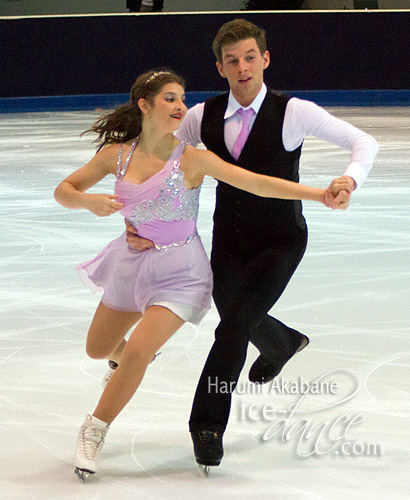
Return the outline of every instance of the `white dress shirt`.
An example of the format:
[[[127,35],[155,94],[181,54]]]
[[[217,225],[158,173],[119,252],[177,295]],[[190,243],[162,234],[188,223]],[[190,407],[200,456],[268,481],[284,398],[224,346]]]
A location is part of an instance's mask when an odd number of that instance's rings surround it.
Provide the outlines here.
[[[350,151],[350,161],[343,175],[351,176],[355,181],[358,188],[362,185],[371,169],[379,147],[373,137],[342,120],[333,116],[322,108],[312,102],[291,97],[286,108],[282,132],[282,141],[286,151],[292,151],[299,147],[307,136],[313,136],[331,143]],[[204,103],[200,103],[188,110],[187,114],[176,133],[177,137],[196,146],[201,143],[201,126],[204,110]],[[242,107],[230,92],[227,107],[224,117],[224,138],[228,151],[232,154],[234,144],[242,126],[241,116],[236,111]],[[251,129],[267,92],[267,88],[264,83],[259,93],[250,106],[244,109],[252,108],[255,112],[250,122]]]

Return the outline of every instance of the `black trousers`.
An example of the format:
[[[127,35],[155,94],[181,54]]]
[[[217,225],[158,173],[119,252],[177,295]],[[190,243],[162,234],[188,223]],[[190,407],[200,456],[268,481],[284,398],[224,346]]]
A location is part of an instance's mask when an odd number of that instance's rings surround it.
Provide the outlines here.
[[[197,387],[189,424],[191,431],[208,429],[224,432],[228,421],[231,404],[231,393],[235,388],[246,358],[247,348],[250,340],[266,357],[273,359],[288,359],[296,349],[294,331],[276,319],[267,314],[280,297],[301,260],[306,249],[307,233],[301,230],[296,236],[256,252],[252,249],[252,242],[243,248],[230,244],[213,244],[211,262],[214,275],[214,284],[213,297],[220,316],[220,322],[215,332],[215,341],[208,356]]]
[[[127,0],[126,4],[126,8],[128,8],[130,12],[139,12],[141,7],[141,4],[142,0]],[[164,0],[154,0],[153,7],[153,12],[161,12],[163,8],[164,4]]]

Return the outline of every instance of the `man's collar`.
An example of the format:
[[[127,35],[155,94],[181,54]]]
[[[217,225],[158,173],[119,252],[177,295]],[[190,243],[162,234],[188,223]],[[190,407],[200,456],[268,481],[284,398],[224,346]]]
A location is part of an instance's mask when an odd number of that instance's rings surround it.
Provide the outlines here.
[[[229,93],[228,103],[224,117],[224,119],[230,118],[233,115],[242,107],[232,94],[232,92]],[[251,104],[251,105],[244,109],[252,108],[256,114],[258,113],[263,101],[265,98],[267,92],[267,88],[264,82],[260,91],[256,97]]]

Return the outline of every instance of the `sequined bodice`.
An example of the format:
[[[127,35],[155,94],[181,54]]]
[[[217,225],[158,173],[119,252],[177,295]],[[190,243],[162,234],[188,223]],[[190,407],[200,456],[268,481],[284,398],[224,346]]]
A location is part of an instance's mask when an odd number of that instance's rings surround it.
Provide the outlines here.
[[[115,192],[121,196],[119,200],[125,204],[121,212],[131,223],[137,229],[139,234],[161,244],[165,241],[169,243],[182,240],[196,233],[196,221],[198,213],[200,188],[187,190],[184,183],[184,175],[180,168],[180,158],[185,144],[181,142],[177,146],[162,170],[158,172],[142,184],[134,184],[123,180],[127,168],[136,144],[132,145],[130,152],[123,166],[121,161],[122,151],[121,145],[117,168],[117,179]]]
[[[162,221],[189,220],[196,219],[198,214],[199,189],[186,190],[184,184],[184,176],[179,167],[179,162],[174,159],[172,169],[169,176],[163,182],[162,186],[158,190],[158,197],[154,199],[149,200],[135,204],[132,217],[128,219],[136,226],[142,223],[157,219]]]

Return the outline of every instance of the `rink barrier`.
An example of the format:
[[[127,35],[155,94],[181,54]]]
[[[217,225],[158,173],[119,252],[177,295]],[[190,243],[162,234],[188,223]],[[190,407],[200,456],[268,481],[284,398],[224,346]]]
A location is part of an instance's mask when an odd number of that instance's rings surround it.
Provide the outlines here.
[[[46,112],[55,111],[79,111],[112,109],[128,101],[128,94],[95,94],[93,95],[80,95],[6,98],[0,98],[0,113]],[[362,90],[351,90],[349,91],[284,91],[291,96],[312,101],[321,106],[344,106],[348,107],[361,106],[410,106],[410,90],[374,90],[370,91]],[[186,103],[188,108],[210,97],[220,94],[220,92],[186,92]]]
[[[405,97],[401,92],[383,95],[379,92],[409,90],[410,49],[409,42],[410,11],[346,11],[337,12],[246,12],[187,14],[181,13],[157,15],[107,15],[0,18],[0,98],[8,98],[46,96],[50,98],[67,99],[70,105],[83,106],[97,95],[127,93],[138,75],[152,68],[169,67],[185,77],[188,91],[203,92],[222,92],[228,87],[215,68],[215,57],[211,49],[213,37],[223,23],[238,17],[244,17],[265,29],[271,57],[270,65],[265,71],[265,80],[270,87],[305,92],[315,91],[313,99],[321,103],[366,105],[386,101],[389,105],[392,98],[401,103]],[[61,101],[53,104],[59,106]]]

